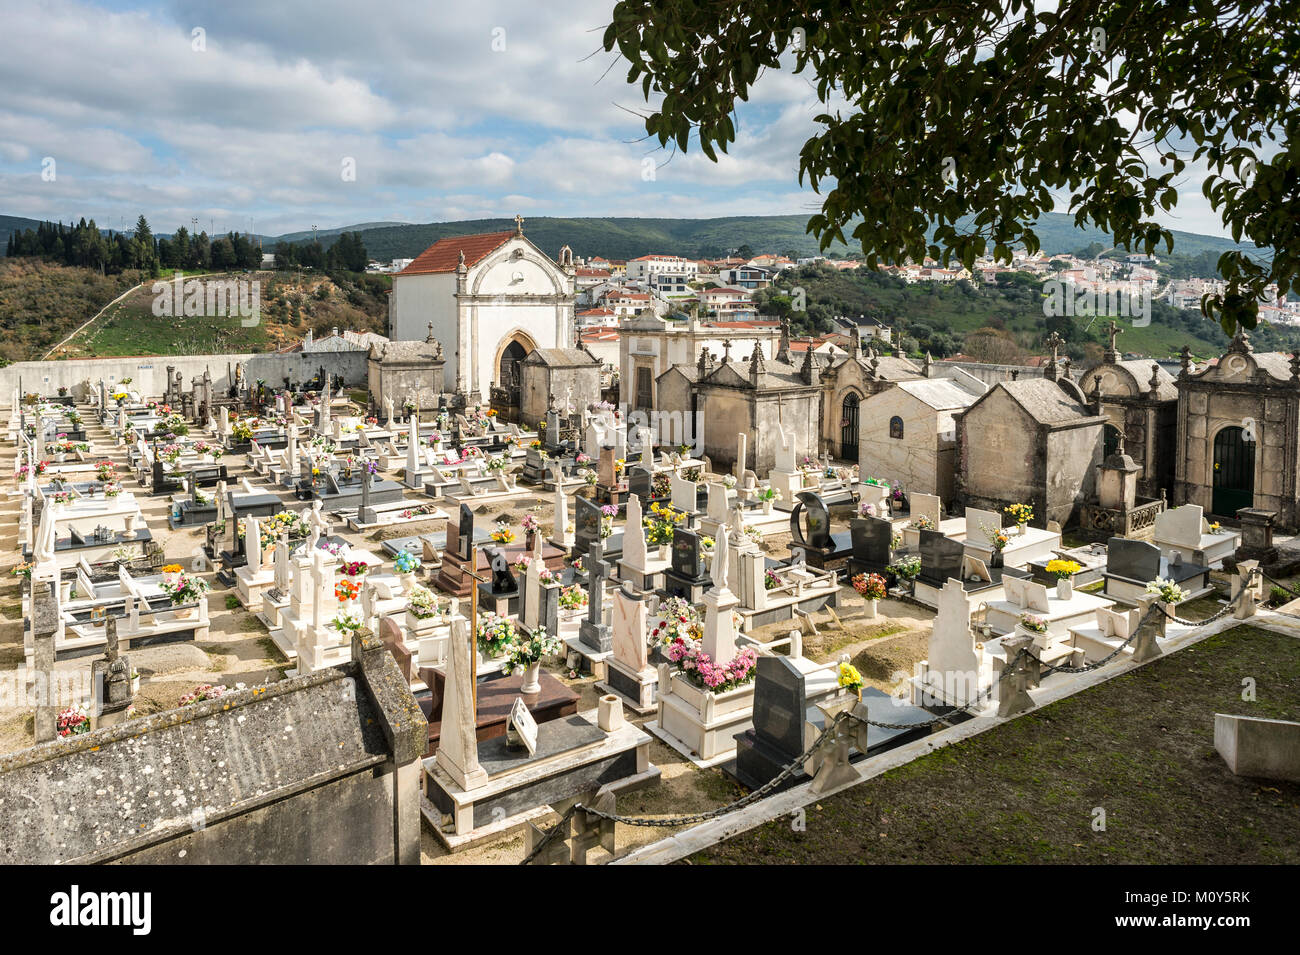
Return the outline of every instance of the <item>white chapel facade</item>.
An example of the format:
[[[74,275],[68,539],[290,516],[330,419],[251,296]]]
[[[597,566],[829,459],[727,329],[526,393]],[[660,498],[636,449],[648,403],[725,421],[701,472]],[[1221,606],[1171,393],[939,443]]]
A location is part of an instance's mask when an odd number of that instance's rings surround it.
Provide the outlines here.
[[[394,277],[388,317],[389,337],[394,340],[425,340],[430,333],[445,347],[444,390],[466,396],[470,403],[487,402],[492,386],[517,387],[518,364],[536,349],[573,348],[575,283],[571,252],[565,247],[557,264],[523,235],[523,219],[517,215],[515,231],[446,237],[433,244]]]

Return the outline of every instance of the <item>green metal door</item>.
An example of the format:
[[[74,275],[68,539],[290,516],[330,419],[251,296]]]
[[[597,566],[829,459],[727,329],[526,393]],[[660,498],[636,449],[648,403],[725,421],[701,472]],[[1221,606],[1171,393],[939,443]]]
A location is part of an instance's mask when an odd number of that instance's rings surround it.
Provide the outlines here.
[[[1254,463],[1255,443],[1245,441],[1241,427],[1228,427],[1217,433],[1214,441],[1212,510],[1216,515],[1235,518],[1236,510],[1253,506]]]

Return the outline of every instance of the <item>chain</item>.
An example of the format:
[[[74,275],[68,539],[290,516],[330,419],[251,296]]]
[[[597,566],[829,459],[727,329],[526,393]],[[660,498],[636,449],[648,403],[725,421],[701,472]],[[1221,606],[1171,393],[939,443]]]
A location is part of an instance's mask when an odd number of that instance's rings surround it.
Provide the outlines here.
[[[730,804],[709,811],[666,818],[649,818],[620,815],[575,803],[545,835],[520,864],[528,865],[552,842],[564,832],[570,819],[579,811],[616,823],[645,828],[665,828],[694,825],[712,820],[739,810],[765,797],[802,770],[803,765],[843,723],[849,721],[890,730],[909,730],[928,727],[951,720],[955,714],[967,711],[981,703],[999,683],[1013,673],[1021,656],[1036,663],[1049,673],[1084,673],[1098,669],[1117,657],[1136,637],[1137,631],[1159,612],[1180,623],[1185,623],[1167,611],[1162,603],[1155,603],[1141,618],[1127,639],[1104,658],[1081,667],[1058,666],[1045,663],[1023,649],[1008,661],[994,682],[971,701],[955,708],[948,713],[923,722],[901,724],[865,719],[847,711],[839,713],[807,748],[764,785]],[[1232,610],[1246,592],[1244,586],[1240,594],[1219,612],[1206,620],[1186,622],[1185,625],[1199,626],[1217,620]]]
[[[1292,597],[1300,597],[1300,593],[1295,590],[1290,586],[1281,582],[1258,570],[1262,578],[1285,592]]]

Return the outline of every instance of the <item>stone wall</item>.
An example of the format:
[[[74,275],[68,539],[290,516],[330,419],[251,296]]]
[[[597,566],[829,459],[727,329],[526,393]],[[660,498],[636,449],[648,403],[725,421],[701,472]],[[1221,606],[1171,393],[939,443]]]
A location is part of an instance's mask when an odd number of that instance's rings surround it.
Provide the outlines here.
[[[0,369],[0,401],[7,405],[20,381],[23,390],[53,397],[60,386],[65,387],[81,401],[86,397],[83,386],[88,381],[92,387],[102,378],[107,382],[129,377],[133,378],[132,388],[145,396],[161,396],[166,388],[166,370],[169,365],[182,374],[183,387],[188,390],[192,379],[210,370],[218,394],[231,386],[226,371],[243,362],[246,381],[251,384],[262,378],[272,387],[281,387],[286,374],[295,385],[312,379],[322,365],[330,375],[341,375],[348,386],[365,387],[367,378],[366,350],[355,350],[346,352],[237,353],[189,356],[145,356],[30,362],[18,362]]]
[[[426,722],[387,648],[366,630],[353,640],[353,662],[337,667],[61,739],[0,758],[0,859],[6,863],[367,864],[420,863],[419,772],[427,737]]]

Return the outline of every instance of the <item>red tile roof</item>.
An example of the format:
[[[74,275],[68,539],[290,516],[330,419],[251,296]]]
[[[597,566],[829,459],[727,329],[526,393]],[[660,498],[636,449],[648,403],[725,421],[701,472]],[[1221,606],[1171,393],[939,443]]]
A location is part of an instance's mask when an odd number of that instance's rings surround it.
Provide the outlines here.
[[[440,273],[455,271],[458,265],[460,252],[464,252],[466,265],[472,267],[517,234],[513,231],[502,232],[448,237],[437,241],[412,261],[399,275]]]

